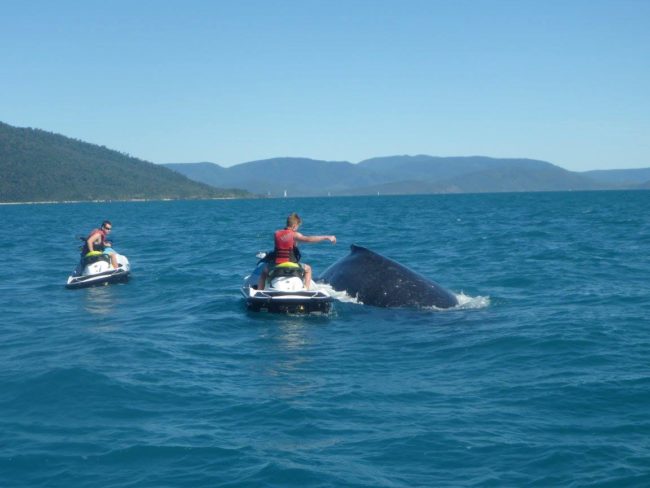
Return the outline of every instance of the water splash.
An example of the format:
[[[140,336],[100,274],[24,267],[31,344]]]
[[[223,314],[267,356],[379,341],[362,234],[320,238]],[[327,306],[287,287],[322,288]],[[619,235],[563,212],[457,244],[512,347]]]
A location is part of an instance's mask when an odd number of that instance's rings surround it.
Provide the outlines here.
[[[331,285],[324,283],[316,283],[313,289],[326,292],[335,299],[341,302],[346,303],[352,303],[362,305],[364,304],[355,296],[354,297],[349,295],[344,291],[338,291],[332,288]]]
[[[461,291],[460,293],[455,295],[458,301],[458,305],[453,309],[480,309],[485,308],[489,306],[491,302],[489,296],[479,296],[473,297],[466,295]]]

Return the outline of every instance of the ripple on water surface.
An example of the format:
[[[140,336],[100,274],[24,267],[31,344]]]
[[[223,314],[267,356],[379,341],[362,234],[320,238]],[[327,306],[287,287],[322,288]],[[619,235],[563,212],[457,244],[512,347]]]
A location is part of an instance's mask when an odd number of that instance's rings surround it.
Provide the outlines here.
[[[650,394],[647,281],[650,227],[647,215],[648,192],[581,193],[288,199],[252,201],[154,202],[3,207],[0,249],[9,257],[0,276],[0,483],[4,486],[98,486],[194,486],[592,486],[645,486],[649,478]],[[315,317],[248,313],[237,290],[256,262],[255,252],[269,249],[272,233],[294,209],[304,218],[304,234],[336,234],[340,244],[305,246],[303,256],[317,273],[348,252],[348,244],[360,244],[397,260],[455,292],[460,305],[449,310],[383,309],[365,306],[339,292],[332,314]],[[82,290],[65,290],[63,285],[77,258],[75,238],[107,217],[113,219],[116,246],[133,264],[133,279],[127,284]],[[65,231],[46,255],[31,237],[31,231],[52,222]]]

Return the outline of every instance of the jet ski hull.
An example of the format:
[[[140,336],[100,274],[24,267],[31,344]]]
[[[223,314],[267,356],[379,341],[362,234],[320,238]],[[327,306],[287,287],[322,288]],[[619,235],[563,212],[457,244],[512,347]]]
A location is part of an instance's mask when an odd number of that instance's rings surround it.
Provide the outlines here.
[[[66,285],[66,288],[71,289],[84,288],[86,287],[106,285],[116,283],[127,282],[129,278],[129,271],[120,269],[116,270],[112,270],[92,275],[70,276]]]
[[[75,289],[96,286],[101,286],[110,284],[127,282],[130,276],[130,263],[126,257],[118,254],[117,257],[119,268],[115,269],[109,264],[108,259],[104,260],[103,258],[99,261],[84,265],[83,262],[79,264],[71,276],[69,276],[65,286],[69,289]]]
[[[241,291],[246,301],[246,305],[249,310],[257,312],[264,311],[275,313],[306,314],[317,313],[327,313],[331,310],[332,302],[332,297],[321,291],[313,291],[309,290],[288,292],[272,290],[273,289],[257,290],[251,287],[245,286]]]

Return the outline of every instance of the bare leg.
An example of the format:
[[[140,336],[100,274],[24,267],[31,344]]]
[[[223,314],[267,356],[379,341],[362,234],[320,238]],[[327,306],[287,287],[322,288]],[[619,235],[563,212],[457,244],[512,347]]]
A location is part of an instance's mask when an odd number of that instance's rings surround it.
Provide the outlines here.
[[[260,276],[258,281],[257,288],[258,290],[262,290],[265,288],[266,280],[266,279],[268,275],[268,268],[266,267],[265,266]]]
[[[312,270],[310,266],[306,264],[303,264],[303,268],[305,272],[304,281],[304,285],[307,290],[310,288],[311,281],[312,277]]]
[[[112,264],[114,268],[114,269],[118,269],[119,263],[118,265],[117,257],[116,253],[111,253],[110,256]]]

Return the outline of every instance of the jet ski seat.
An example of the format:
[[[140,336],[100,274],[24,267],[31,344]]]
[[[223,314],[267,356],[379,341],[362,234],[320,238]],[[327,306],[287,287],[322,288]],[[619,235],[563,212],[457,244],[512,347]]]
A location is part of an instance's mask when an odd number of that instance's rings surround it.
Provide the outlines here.
[[[110,263],[110,257],[100,251],[91,251],[86,254],[82,257],[83,265],[86,266],[94,263],[100,261],[105,261]]]
[[[271,280],[275,278],[282,277],[298,277],[303,280],[305,273],[303,268],[299,264],[291,262],[283,263],[277,264],[271,268],[268,274],[268,279]]]

